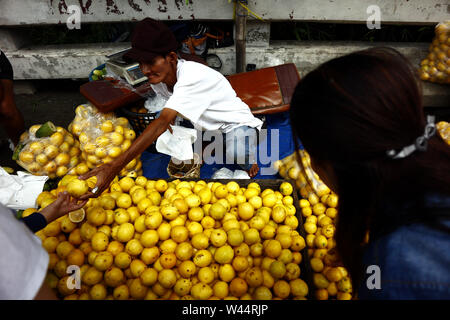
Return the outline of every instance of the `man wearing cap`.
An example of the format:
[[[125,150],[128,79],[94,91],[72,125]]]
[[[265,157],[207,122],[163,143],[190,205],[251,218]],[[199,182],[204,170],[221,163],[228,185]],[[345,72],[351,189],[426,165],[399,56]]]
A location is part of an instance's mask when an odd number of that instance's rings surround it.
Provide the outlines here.
[[[256,163],[256,130],[260,130],[262,126],[262,121],[253,116],[248,106],[240,99],[225,77],[220,73],[200,63],[180,59],[176,53],[178,44],[172,32],[164,23],[147,18],[137,24],[132,37],[132,49],[124,55],[125,59],[139,62],[141,70],[147,76],[154,92],[168,100],[160,114],[133,143],[131,147],[114,161],[94,169],[81,177],[83,179],[96,175],[98,180],[98,195],[109,186],[109,184],[125,165],[141,153],[163,133],[170,128],[170,124],[179,115],[191,121],[196,129],[207,131],[219,131],[225,135],[227,159],[246,159],[236,163],[252,177],[258,173],[259,169]],[[239,149],[245,149],[244,154],[237,154]],[[245,139],[246,135],[253,139]],[[89,193],[86,197],[95,195]],[[240,147],[245,144],[245,148]]]

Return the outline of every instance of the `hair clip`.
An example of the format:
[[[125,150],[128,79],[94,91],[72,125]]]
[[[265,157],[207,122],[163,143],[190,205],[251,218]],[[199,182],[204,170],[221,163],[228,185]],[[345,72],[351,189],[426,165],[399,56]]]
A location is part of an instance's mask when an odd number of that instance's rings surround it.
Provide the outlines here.
[[[394,149],[389,150],[386,152],[387,156],[393,159],[399,159],[404,158],[408,156],[417,150],[423,152],[427,151],[428,141],[436,133],[435,116],[431,115],[427,115],[427,123],[424,129],[424,134],[416,139],[414,143],[403,148],[397,153]]]

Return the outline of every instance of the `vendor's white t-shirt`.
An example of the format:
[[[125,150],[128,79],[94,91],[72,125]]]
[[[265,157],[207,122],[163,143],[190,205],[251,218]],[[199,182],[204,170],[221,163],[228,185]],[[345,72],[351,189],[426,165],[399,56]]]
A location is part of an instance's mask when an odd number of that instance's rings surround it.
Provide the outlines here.
[[[154,92],[168,99],[164,107],[172,109],[191,121],[196,129],[211,131],[216,130],[226,133],[240,126],[248,126],[260,130],[262,126],[262,121],[253,116],[248,106],[240,99],[226,78],[220,73],[211,68],[200,63],[179,59],[177,65],[177,81],[171,94],[164,83],[160,83],[152,86]]]
[[[16,219],[11,211],[7,208],[0,204],[0,243],[2,256],[0,260],[0,300],[29,300],[34,299],[44,281],[47,271],[49,260],[48,254],[42,246],[39,238],[32,233],[24,223]]]

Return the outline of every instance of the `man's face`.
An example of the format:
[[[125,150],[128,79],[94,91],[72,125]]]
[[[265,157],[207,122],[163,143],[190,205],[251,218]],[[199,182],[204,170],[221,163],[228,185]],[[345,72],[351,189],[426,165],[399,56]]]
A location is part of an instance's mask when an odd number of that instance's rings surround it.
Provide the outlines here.
[[[176,70],[174,76],[173,60],[173,56],[172,58],[170,54],[165,57],[161,56],[156,57],[151,63],[143,62],[140,63],[140,68],[143,73],[148,79],[151,84],[157,84],[162,82],[168,84],[173,77],[176,76]]]

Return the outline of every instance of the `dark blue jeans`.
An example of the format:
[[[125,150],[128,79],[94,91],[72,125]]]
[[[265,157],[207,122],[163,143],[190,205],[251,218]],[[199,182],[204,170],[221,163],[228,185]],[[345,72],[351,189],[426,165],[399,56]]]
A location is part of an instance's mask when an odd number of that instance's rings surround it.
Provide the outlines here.
[[[232,130],[224,135],[225,147],[226,163],[229,164],[236,163],[243,171],[248,171],[256,161],[257,147],[257,129],[246,126],[242,126]]]

